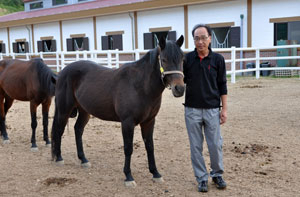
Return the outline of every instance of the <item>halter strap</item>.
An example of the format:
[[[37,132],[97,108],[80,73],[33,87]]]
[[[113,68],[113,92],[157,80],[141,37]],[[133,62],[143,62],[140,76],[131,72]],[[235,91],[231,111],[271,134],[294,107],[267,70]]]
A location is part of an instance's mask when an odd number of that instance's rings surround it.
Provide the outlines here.
[[[175,74],[179,74],[183,76],[184,78],[184,76],[183,72],[178,70],[164,71],[164,67],[163,69],[161,60],[160,55],[158,55],[158,59],[160,68],[161,75],[161,79],[164,86],[170,89],[170,87],[167,87],[164,82],[163,80],[166,75]]]

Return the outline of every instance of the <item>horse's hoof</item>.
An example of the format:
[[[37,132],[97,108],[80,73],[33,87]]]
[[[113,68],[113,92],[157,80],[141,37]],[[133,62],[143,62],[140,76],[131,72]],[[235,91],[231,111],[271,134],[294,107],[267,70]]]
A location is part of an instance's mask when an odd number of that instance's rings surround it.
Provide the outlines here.
[[[31,147],[31,152],[38,152],[38,147]]]
[[[158,178],[152,178],[153,181],[159,183],[165,182],[164,181],[162,177]]]
[[[91,163],[89,162],[85,162],[87,163],[83,163],[80,165],[84,168],[91,168]]]
[[[9,144],[10,142],[10,140],[3,140],[3,144]]]
[[[46,144],[47,149],[48,148],[51,148],[51,144]]]
[[[124,183],[126,187],[131,188],[135,188],[137,185],[135,181],[125,181]]]
[[[56,165],[59,166],[63,166],[64,164],[64,160],[60,160],[62,161],[56,161]]]

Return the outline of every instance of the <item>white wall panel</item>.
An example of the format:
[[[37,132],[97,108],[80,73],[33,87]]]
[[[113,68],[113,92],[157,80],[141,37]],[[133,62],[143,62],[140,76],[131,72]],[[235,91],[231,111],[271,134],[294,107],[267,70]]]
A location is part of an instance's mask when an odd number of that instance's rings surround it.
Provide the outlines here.
[[[252,22],[252,46],[255,47],[273,46],[274,42],[274,23],[270,23],[270,18],[280,18],[300,16],[300,0],[284,0],[286,1],[279,0],[275,0],[271,1],[267,0],[253,0],[253,14],[252,12],[253,17]]]
[[[34,25],[34,38],[35,52],[37,52],[37,41],[42,40],[39,38],[44,37],[53,36],[53,39],[57,41],[56,42],[57,46],[56,45],[57,51],[61,51],[61,44],[60,33],[59,22],[54,22],[52,23],[47,23]]]
[[[171,31],[176,31],[177,40],[181,36],[179,35],[184,35],[184,10],[183,6],[179,7],[166,9],[160,9],[148,11],[139,12],[137,13],[138,21],[138,48],[140,49],[144,49],[144,43],[143,34],[149,32],[149,28],[153,28],[170,27],[172,28]]]
[[[134,39],[132,36],[132,30],[132,24],[134,24],[133,17],[133,13],[127,13],[125,14],[121,14],[105,16],[98,17],[96,18],[97,40],[97,46],[98,50],[102,50],[101,36],[105,36],[107,31],[108,32],[119,31],[124,31],[124,33],[122,37],[123,43],[123,50],[132,50],[134,47]]]
[[[83,19],[71,20],[66,21],[62,21],[62,28],[63,36],[62,40],[63,44],[63,51],[67,51],[66,43],[66,39],[71,37],[70,36],[70,35],[75,34],[85,34],[85,36],[89,38],[89,50],[94,50],[94,37],[93,22],[93,18],[87,18]]]
[[[241,26],[241,20],[240,15],[243,14],[244,16],[243,41],[243,46],[247,46],[247,1],[243,0],[241,1],[232,1],[220,3],[203,4],[199,5],[194,5],[188,6],[188,20],[189,44],[189,48],[193,48],[194,44],[191,33],[194,26],[199,23],[206,24],[221,23],[234,22],[234,26]]]
[[[9,52],[8,49],[9,44],[8,41],[7,28],[1,28],[0,31],[0,40],[2,40],[5,45],[6,50],[5,50],[7,54]]]

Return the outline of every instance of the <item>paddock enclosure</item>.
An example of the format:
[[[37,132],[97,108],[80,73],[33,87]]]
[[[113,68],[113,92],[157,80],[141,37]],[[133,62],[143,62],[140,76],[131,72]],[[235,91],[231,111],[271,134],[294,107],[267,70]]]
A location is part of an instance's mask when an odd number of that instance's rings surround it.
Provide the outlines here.
[[[92,167],[88,169],[81,168],[80,162],[77,158],[73,127],[75,120],[71,118],[62,139],[62,150],[64,154],[65,166],[57,166],[51,159],[50,148],[45,147],[42,137],[42,124],[38,124],[37,133],[38,152],[30,152],[30,143],[29,139],[31,134],[29,110],[29,102],[16,101],[7,115],[7,126],[10,132],[10,144],[0,144],[0,175],[0,196],[106,196],[199,196],[190,160],[189,143],[184,120],[183,107],[184,97],[174,98],[169,90],[165,90],[163,94],[162,106],[156,118],[154,137],[156,164],[165,181],[161,183],[154,183],[148,170],[146,154],[139,127],[135,129],[134,148],[132,158],[132,173],[137,183],[137,188],[125,188],[124,183],[124,178],[121,174],[124,160],[122,135],[120,129],[120,123],[103,121],[92,117],[87,125],[83,136],[84,148]],[[228,122],[222,127],[225,172],[224,177],[228,185],[227,189],[223,191],[218,191],[209,179],[209,192],[203,196],[297,196],[300,189],[299,183],[300,177],[300,78],[260,78],[244,77],[238,79],[237,83],[233,84],[228,81]],[[54,105],[51,105],[49,125],[52,125]],[[209,158],[207,148],[205,144],[204,149],[207,165],[209,165]],[[41,108],[38,108],[37,120],[42,120]]]

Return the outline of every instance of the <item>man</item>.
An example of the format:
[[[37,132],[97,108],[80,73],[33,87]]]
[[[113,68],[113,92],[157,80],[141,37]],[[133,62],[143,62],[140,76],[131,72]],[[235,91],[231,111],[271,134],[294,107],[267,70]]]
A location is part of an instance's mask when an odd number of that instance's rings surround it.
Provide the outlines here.
[[[208,175],[203,155],[203,140],[204,142],[203,132],[207,143],[210,156],[211,168],[210,176],[211,176],[218,189],[222,189],[226,188],[226,184],[222,177],[224,171],[222,145],[223,142],[220,129],[220,124],[225,124],[227,117],[227,89],[226,70],[224,58],[219,54],[213,52],[209,46],[211,42],[211,30],[209,26],[201,24],[194,26],[192,31],[195,47],[195,51],[186,54],[185,61],[183,67],[185,77],[184,80],[186,84],[185,107],[185,118],[190,144],[191,156],[192,164],[195,176],[198,183],[198,192],[208,192]]]

